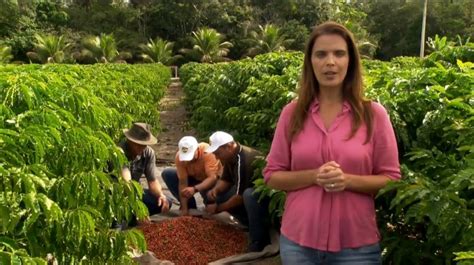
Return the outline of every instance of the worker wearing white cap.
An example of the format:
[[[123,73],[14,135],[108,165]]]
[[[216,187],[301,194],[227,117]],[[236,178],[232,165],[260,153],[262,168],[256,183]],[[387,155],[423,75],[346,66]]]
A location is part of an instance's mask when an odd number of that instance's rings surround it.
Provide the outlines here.
[[[162,177],[171,192],[180,202],[181,215],[189,215],[189,209],[193,209],[197,208],[194,194],[200,192],[204,199],[204,203],[207,203],[206,193],[213,187],[222,171],[221,163],[216,158],[214,154],[204,152],[210,146],[205,142],[199,143],[193,136],[186,136],[181,138],[178,144],[178,150],[175,159],[176,168],[167,168],[162,173]]]
[[[249,231],[250,243],[248,247],[249,252],[261,251],[264,247],[270,243],[268,227],[268,200],[258,201],[258,194],[254,194],[253,182],[255,169],[254,162],[260,154],[259,152],[254,149],[240,144],[235,141],[232,135],[222,131],[217,131],[210,136],[210,145],[205,152],[212,153],[222,162],[224,168],[224,172],[214,188],[208,192],[208,200],[216,203],[209,203],[206,208],[209,214],[226,211],[233,215],[249,227]]]

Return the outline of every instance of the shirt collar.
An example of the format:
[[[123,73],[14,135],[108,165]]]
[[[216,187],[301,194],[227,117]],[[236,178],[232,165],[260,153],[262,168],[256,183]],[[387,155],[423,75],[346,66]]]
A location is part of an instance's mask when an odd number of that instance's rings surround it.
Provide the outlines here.
[[[315,113],[319,111],[320,106],[319,101],[317,97],[315,97],[315,98],[310,105],[309,110],[310,113]],[[342,113],[340,114],[343,114],[352,110],[350,103],[346,100],[344,100],[343,104]]]

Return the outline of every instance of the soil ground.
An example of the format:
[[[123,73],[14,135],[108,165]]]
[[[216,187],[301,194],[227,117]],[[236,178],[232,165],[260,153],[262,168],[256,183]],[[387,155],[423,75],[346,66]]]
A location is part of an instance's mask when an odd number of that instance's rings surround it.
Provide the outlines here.
[[[192,135],[190,136],[196,135],[194,130],[189,125],[188,115],[183,103],[184,94],[182,90],[182,86],[178,78],[172,80],[163,99],[159,103],[160,118],[161,128],[161,132],[157,135],[158,143],[152,147],[155,151],[157,159],[157,166],[160,173],[164,168],[174,166],[174,159],[177,149],[178,142],[183,136]],[[279,256],[278,256],[251,263],[257,265],[272,265],[281,264]],[[160,178],[165,194],[172,196],[166,186]],[[203,207],[202,200],[198,200],[198,208]],[[178,208],[177,204],[173,203],[172,210],[177,210]]]
[[[189,126],[186,109],[182,103],[184,96],[180,82],[176,79],[173,79],[169,86],[165,95],[159,104],[161,131],[157,136],[158,141],[157,144],[152,146],[155,151],[157,159],[157,166],[166,166],[174,164],[174,157],[176,153],[178,141],[183,137],[189,135],[195,135],[195,131]]]

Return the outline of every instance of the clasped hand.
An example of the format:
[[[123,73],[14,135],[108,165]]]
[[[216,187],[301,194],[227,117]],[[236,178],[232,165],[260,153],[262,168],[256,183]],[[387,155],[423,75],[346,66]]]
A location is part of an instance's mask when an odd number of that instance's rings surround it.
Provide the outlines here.
[[[348,180],[347,177],[341,169],[339,163],[338,165],[335,161],[331,161],[324,164],[319,168],[315,171],[314,182],[315,184],[320,186],[327,192],[337,192],[342,191],[346,189]]]
[[[215,214],[218,212],[217,209],[217,205],[215,202],[215,201],[217,197],[217,193],[216,189],[211,189],[207,194],[207,195],[209,202],[213,202],[206,205],[206,212],[209,214]]]
[[[183,189],[182,189],[181,193],[183,194],[181,195],[187,199],[191,198],[193,195],[194,197],[195,191],[194,187],[187,187]]]
[[[211,189],[207,194],[208,200],[211,201],[215,201],[217,196],[217,193],[216,189]]]

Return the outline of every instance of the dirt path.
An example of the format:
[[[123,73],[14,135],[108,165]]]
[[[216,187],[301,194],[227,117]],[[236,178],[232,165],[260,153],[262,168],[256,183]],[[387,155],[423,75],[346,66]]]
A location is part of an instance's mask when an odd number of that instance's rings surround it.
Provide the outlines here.
[[[168,87],[167,91],[159,104],[161,129],[161,133],[157,135],[158,143],[152,147],[155,151],[157,159],[157,166],[168,166],[174,163],[174,159],[177,149],[178,142],[183,136],[190,135],[195,135],[194,129],[190,128],[185,107],[182,103],[184,96],[181,85],[181,82],[177,79],[172,79],[172,81]]]

